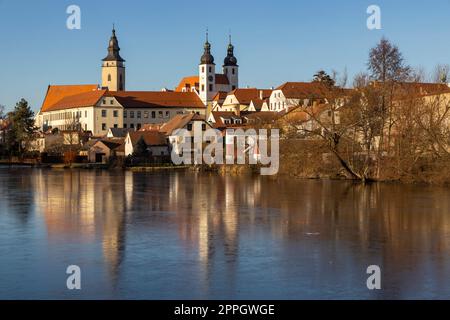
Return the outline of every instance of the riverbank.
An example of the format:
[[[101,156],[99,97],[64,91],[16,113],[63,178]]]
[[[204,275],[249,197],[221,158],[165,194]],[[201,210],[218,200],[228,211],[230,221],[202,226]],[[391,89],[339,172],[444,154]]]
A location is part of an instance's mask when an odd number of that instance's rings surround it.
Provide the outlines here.
[[[165,164],[150,166],[112,166],[108,164],[98,163],[47,164],[29,162],[25,161],[24,162],[12,161],[13,162],[0,161],[0,167],[19,167],[42,168],[60,170],[74,169],[91,170],[127,170],[135,172],[168,171],[175,171],[186,170],[198,172],[204,172],[215,173],[223,175],[237,175],[241,176],[260,175],[261,165],[199,165],[183,165],[177,166],[169,164]],[[360,182],[360,181],[349,176],[333,161],[325,161],[317,159],[315,162],[303,163],[296,159],[291,158],[281,162],[279,172],[271,177],[288,177],[293,179],[314,180],[342,180]],[[399,177],[387,176],[380,179],[372,179],[364,183],[377,182],[422,185],[433,185],[450,186],[450,172],[445,168],[439,172],[422,172],[421,174]]]

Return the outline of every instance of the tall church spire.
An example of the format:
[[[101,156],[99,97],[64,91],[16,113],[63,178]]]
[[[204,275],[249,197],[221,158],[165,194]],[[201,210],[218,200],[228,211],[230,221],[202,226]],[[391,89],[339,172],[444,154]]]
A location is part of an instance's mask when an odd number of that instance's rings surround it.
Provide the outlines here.
[[[115,27],[113,23],[113,25],[112,34],[109,42],[108,49],[108,55],[102,60],[105,61],[119,61],[124,62],[125,60],[121,57],[119,53],[120,49],[117,38],[115,32]]]
[[[120,49],[116,35],[115,31],[115,27],[113,23],[112,34],[109,41],[108,50],[108,55],[103,59],[102,68],[102,87],[107,87],[111,91],[121,91],[125,90],[125,66],[124,64],[125,60],[121,57],[119,53]]]

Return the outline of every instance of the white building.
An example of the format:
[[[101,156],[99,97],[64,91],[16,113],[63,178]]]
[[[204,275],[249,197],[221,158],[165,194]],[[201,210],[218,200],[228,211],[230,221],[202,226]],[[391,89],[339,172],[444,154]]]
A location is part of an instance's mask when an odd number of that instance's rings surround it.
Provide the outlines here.
[[[274,111],[279,112],[286,111],[294,107],[311,105],[315,102],[320,103],[326,103],[327,89],[324,84],[317,82],[286,82],[272,91],[269,100],[269,111]]]

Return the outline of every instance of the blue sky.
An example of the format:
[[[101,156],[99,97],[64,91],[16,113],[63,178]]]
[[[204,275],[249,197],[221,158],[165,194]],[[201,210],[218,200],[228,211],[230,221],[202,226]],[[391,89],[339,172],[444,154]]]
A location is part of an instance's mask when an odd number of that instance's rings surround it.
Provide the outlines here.
[[[159,90],[163,87],[174,88],[182,76],[196,74],[204,40],[205,28],[209,28],[213,54],[219,68],[226,53],[228,30],[231,29],[235,51],[240,67],[240,86],[264,87],[277,86],[286,81],[309,81],[318,69],[343,71],[346,67],[350,78],[365,68],[369,49],[384,35],[399,46],[409,64],[431,72],[437,63],[450,63],[450,25],[447,20],[450,13],[450,0],[421,1],[415,4],[405,0],[387,1],[372,0],[310,1],[297,0],[261,1],[250,0],[204,1],[146,1],[132,0],[126,1],[42,0],[38,1],[0,0],[0,103],[11,109],[20,98],[25,97],[35,111],[39,109],[49,84],[80,84],[101,82],[100,61],[105,55],[113,21],[115,23],[122,55],[127,61],[127,90]],[[380,5],[382,15],[382,30],[369,31],[366,26],[367,7],[372,4]],[[67,30],[66,25],[66,9],[71,3],[81,7],[81,30]]]

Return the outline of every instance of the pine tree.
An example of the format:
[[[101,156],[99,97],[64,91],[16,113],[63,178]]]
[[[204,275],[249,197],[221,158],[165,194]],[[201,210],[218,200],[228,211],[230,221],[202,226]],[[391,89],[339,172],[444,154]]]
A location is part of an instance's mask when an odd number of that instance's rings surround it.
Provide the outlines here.
[[[141,136],[137,142],[133,154],[134,157],[143,157],[147,156],[148,152],[147,151],[147,145],[145,142],[143,137]]]
[[[313,82],[320,82],[326,85],[326,86],[333,87],[335,84],[335,80],[323,70],[320,70],[314,75]]]
[[[37,132],[37,128],[35,125],[34,117],[34,113],[29,106],[27,101],[22,98],[16,105],[13,111],[8,114],[8,118],[11,123],[11,128],[7,134],[7,141],[8,149],[13,153],[17,153],[21,155],[25,149],[28,143],[33,139],[36,132]]]

